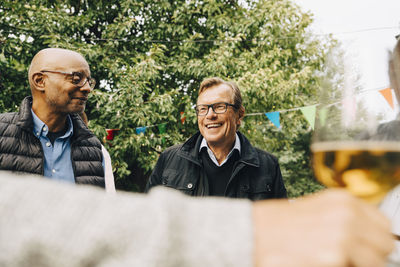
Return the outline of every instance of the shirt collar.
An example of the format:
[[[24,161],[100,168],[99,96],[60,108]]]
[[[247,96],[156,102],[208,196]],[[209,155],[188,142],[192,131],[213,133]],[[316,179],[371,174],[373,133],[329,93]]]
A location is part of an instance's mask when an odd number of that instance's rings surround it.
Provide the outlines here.
[[[233,150],[237,149],[240,155],[241,150],[241,146],[239,137],[237,133],[235,135],[235,143],[231,151],[230,150],[230,154]],[[201,151],[203,147],[207,147],[205,148],[210,149],[207,143],[207,142],[203,136],[203,138],[199,149],[199,153]]]
[[[33,128],[34,135],[37,137],[43,136],[47,136],[48,132],[49,132],[48,127],[44,122],[39,119],[32,109],[31,108],[31,112],[32,114],[34,127]],[[66,133],[62,136],[59,138],[65,138],[71,136],[73,133],[72,121],[69,115],[67,117],[67,121],[68,127]]]
[[[225,160],[220,164],[218,162],[216,159],[216,158],[212,151],[209,147],[204,137],[203,138],[199,148],[199,152],[204,148],[206,148],[208,153],[208,154],[213,162],[218,166],[222,166],[232,155],[234,150],[236,150],[239,152],[239,156],[241,152],[241,146],[239,137],[237,133],[235,135],[235,143],[233,147],[229,153],[228,154]]]

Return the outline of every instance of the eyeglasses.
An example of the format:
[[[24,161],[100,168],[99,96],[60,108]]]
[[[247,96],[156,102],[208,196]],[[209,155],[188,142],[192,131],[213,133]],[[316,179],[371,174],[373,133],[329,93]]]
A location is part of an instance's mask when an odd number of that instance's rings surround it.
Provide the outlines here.
[[[42,70],[41,72],[45,72],[61,74],[67,75],[71,76],[71,82],[78,87],[82,87],[88,82],[89,85],[92,90],[94,89],[96,82],[94,78],[90,77],[85,77],[85,75],[83,73],[79,72],[70,72],[72,73],[67,72],[55,71],[46,70]]]
[[[203,116],[207,115],[210,107],[211,107],[215,114],[222,114],[226,112],[228,106],[231,106],[236,109],[238,108],[236,105],[224,102],[218,102],[220,103],[208,104],[210,105],[204,104],[196,105],[195,109],[198,116]]]

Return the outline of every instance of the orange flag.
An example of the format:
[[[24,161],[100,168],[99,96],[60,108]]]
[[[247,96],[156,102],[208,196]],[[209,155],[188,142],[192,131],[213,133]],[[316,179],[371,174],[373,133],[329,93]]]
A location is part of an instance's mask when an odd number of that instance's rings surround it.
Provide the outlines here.
[[[378,91],[383,95],[383,96],[391,107],[393,110],[394,108],[393,100],[392,96],[392,92],[391,88],[386,88]]]
[[[180,119],[182,124],[184,124],[185,120],[186,120],[186,116],[184,116],[184,112],[182,110],[180,113],[181,118]]]

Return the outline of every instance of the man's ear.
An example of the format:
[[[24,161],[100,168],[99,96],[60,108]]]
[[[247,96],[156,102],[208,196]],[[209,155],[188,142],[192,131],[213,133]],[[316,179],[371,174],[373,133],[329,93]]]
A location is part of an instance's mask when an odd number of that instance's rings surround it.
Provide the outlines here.
[[[32,75],[32,84],[33,84],[35,89],[39,91],[44,91],[45,89],[45,78],[43,74],[44,73],[37,72]]]
[[[243,118],[245,114],[245,108],[242,106],[241,106],[238,111],[238,118],[237,125],[238,129],[241,124]]]

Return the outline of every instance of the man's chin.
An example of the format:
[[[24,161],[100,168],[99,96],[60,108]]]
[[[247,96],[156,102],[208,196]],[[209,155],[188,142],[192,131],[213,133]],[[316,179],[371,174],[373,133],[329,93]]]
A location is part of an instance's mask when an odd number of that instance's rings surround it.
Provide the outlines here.
[[[224,139],[220,137],[222,136],[214,135],[209,135],[209,134],[205,136],[204,137],[209,145],[216,145],[222,142],[223,140]]]
[[[84,112],[85,108],[86,105],[84,104],[82,105],[76,106],[73,108],[72,108],[70,113],[77,113],[79,114]]]

